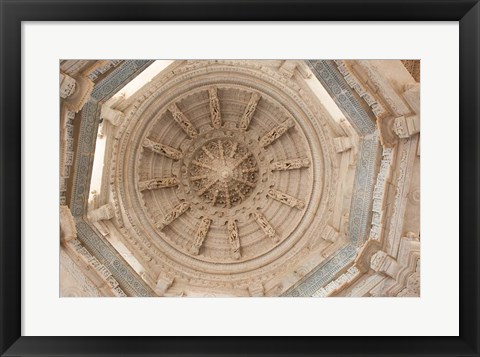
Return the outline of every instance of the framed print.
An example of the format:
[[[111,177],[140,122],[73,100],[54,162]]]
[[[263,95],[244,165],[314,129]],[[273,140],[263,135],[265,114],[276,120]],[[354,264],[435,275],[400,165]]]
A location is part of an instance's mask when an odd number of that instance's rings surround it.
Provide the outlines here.
[[[1,356],[68,355],[274,355],[478,355],[478,248],[477,217],[479,10],[478,1],[431,1],[425,2],[374,1],[370,2],[190,2],[2,2],[2,142],[1,219],[2,298]]]

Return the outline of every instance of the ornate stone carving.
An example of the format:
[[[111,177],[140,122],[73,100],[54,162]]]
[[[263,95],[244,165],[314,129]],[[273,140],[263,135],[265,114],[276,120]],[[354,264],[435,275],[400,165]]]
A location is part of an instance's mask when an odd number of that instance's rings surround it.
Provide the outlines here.
[[[209,99],[211,118],[212,124],[215,129],[218,129],[222,126],[222,122],[220,108],[220,103],[217,94],[217,89],[216,87],[212,87],[208,89],[209,95]]]
[[[80,111],[88,100],[93,90],[94,84],[87,78],[83,76],[79,76],[71,77],[65,75],[63,82],[63,85],[61,85],[61,91],[60,95],[68,109],[76,113]]]
[[[270,189],[267,194],[268,196],[272,198],[293,208],[302,209],[305,207],[305,202],[301,200],[282,192],[278,191],[279,190]]]
[[[186,212],[190,207],[189,203],[185,202],[182,202],[177,205],[173,207],[171,211],[166,215],[165,216],[162,223],[158,226],[159,229],[163,229],[166,226],[170,224],[180,216]]]
[[[371,267],[374,271],[382,273],[390,277],[395,278],[400,268],[398,264],[395,259],[394,259],[386,253],[382,251],[378,251],[372,256],[371,261]]]
[[[416,269],[414,273],[408,277],[406,287],[402,290],[395,296],[400,297],[419,297],[420,295],[420,260],[419,262],[418,260]]]
[[[81,260],[85,264],[92,268],[95,274],[109,287],[114,296],[127,296],[121,287],[120,287],[118,282],[107,267],[98,260],[95,256],[90,253],[78,239],[73,239],[66,243],[66,247]]]
[[[394,120],[393,129],[396,134],[401,138],[407,138],[411,136],[420,132],[420,117],[417,115],[410,116],[402,116],[398,117]]]
[[[296,159],[289,159],[276,162],[272,163],[271,165],[271,169],[273,170],[277,170],[281,171],[286,170],[291,170],[298,169],[306,167],[310,167],[310,160],[306,158],[300,158]]]
[[[168,109],[172,115],[174,120],[175,120],[190,138],[194,138],[198,135],[198,131],[188,119],[180,110],[175,103],[169,106]]]
[[[245,109],[245,111],[239,123],[239,129],[245,131],[247,130],[249,126],[254,114],[259,101],[261,97],[258,93],[252,93],[252,94],[248,103]]]
[[[227,139],[223,138],[205,143],[197,153],[191,163],[189,172],[191,185],[196,193],[205,201],[211,205],[229,207],[235,206],[242,202],[254,191],[258,177],[258,167],[255,158],[246,146],[233,139]]]
[[[200,225],[198,228],[197,232],[196,232],[194,240],[190,249],[191,253],[195,255],[198,255],[200,247],[201,247],[206,237],[210,227],[212,220],[208,218],[203,218],[201,221]]]
[[[274,229],[263,214],[262,213],[257,211],[253,215],[256,221],[262,229],[267,236],[271,238],[274,243],[278,243],[278,238],[275,234],[275,230]]]
[[[284,122],[283,123],[278,125],[263,136],[261,137],[259,142],[260,146],[264,148],[272,143],[279,138],[289,129],[295,126],[295,122],[291,119],[289,119]]]
[[[212,84],[205,75],[204,83],[195,76],[206,68],[198,66],[182,72],[180,68],[172,77],[178,83],[188,83],[186,74],[192,73],[197,89],[191,91],[184,89],[178,90],[167,81],[157,83],[164,92],[169,93],[169,98],[163,104],[161,96],[156,99],[157,93],[152,82],[152,89],[145,90],[145,98],[132,104],[132,108],[138,108],[138,114],[133,111],[127,119],[130,123],[123,126],[118,134],[119,142],[115,148],[119,154],[113,167],[116,177],[113,189],[119,205],[128,204],[128,209],[123,218],[123,223],[128,231],[127,241],[134,243],[150,255],[152,267],[171,266],[179,280],[193,285],[197,284],[210,287],[225,285],[228,290],[232,284],[237,284],[235,274],[240,275],[247,267],[256,273],[257,267],[261,264],[267,268],[258,273],[261,281],[265,281],[284,268],[280,265],[269,267],[276,262],[277,251],[258,250],[262,255],[259,260],[255,253],[249,253],[249,249],[256,248],[257,243],[252,239],[258,239],[261,228],[254,223],[247,229],[249,223],[245,220],[237,223],[242,235],[242,268],[237,268],[237,264],[223,259],[219,250],[226,248],[217,243],[219,231],[224,234],[220,223],[223,214],[226,222],[236,214],[243,214],[241,210],[246,207],[246,215],[251,213],[247,205],[237,205],[228,210],[221,208],[212,210],[212,215],[208,209],[208,216],[215,221],[208,234],[208,244],[204,245],[201,256],[193,258],[184,251],[189,249],[189,243],[175,235],[175,231],[189,232],[190,242],[199,226],[199,220],[206,211],[195,190],[190,193],[190,178],[201,176],[191,174],[189,169],[191,162],[190,157],[194,157],[201,140],[209,141],[210,128],[209,105],[209,97],[204,94]],[[310,217],[317,215],[319,221],[318,226],[322,227],[328,218],[331,202],[327,200],[334,195],[335,187],[331,186],[332,174],[331,162],[333,145],[331,139],[317,139],[317,132],[328,129],[320,116],[315,120],[306,119],[303,94],[299,95],[294,89],[287,93],[295,99],[294,106],[286,102],[285,107],[289,110],[294,107],[301,108],[291,112],[298,127],[285,134],[276,144],[261,150],[265,157],[258,159],[256,151],[254,157],[257,162],[259,176],[253,193],[244,200],[252,207],[267,205],[278,210],[281,215],[276,216],[275,229],[282,217],[287,217],[293,226],[297,227],[298,215],[303,214],[295,210],[290,210],[288,205],[279,205],[265,198],[268,186],[308,200],[306,223],[297,231],[312,233],[307,224]],[[154,234],[149,230],[148,221],[164,215],[166,210],[161,205],[153,206],[151,202],[141,200],[145,196],[138,193],[138,175],[134,177],[135,182],[132,186],[130,174],[139,172],[146,175],[141,178],[156,176],[151,173],[165,175],[177,174],[180,182],[179,189],[173,190],[160,190],[148,195],[154,197],[160,202],[179,202],[174,200],[184,198],[192,203],[191,210],[169,229],[158,233],[157,241],[149,241],[149,237]],[[239,131],[235,126],[234,115],[240,119],[246,103],[250,97],[237,88],[247,88],[244,82],[235,82],[229,89],[230,77],[247,77],[232,65],[239,75],[229,73],[222,80],[221,99],[225,136],[230,135],[226,130],[231,129],[232,136],[236,139]],[[247,145],[249,149],[258,143],[258,137],[275,126],[276,118],[283,118],[281,110],[275,111],[275,91],[251,86],[253,90],[266,93],[256,111],[255,118],[245,133],[245,139],[235,140]],[[157,158],[147,152],[140,152],[135,154],[139,161],[131,160],[127,167],[122,159],[125,148],[125,142],[134,143],[141,143],[146,136],[181,149],[185,156],[179,163]],[[153,113],[165,113],[165,108],[173,98],[178,98],[178,103],[193,125],[199,127],[199,133],[195,140],[189,140],[174,122],[162,122],[162,118]],[[290,157],[289,153],[294,153],[294,157],[307,157],[311,164],[304,169],[295,171],[275,172],[268,169],[271,164]],[[299,250],[294,246],[291,252],[286,248],[290,241],[298,241],[298,247],[303,245],[302,237],[295,235],[290,236],[283,227],[277,231],[290,240],[278,245],[278,251],[286,252],[281,264],[292,265],[288,260],[299,256]],[[344,259],[342,254],[339,264],[334,258],[334,265],[327,265],[332,269],[325,271],[325,282],[317,279],[318,284],[324,284],[335,275],[337,267],[343,267],[346,259],[353,259],[349,252]],[[297,185],[310,184],[312,178],[316,184],[314,194],[310,195],[310,190],[304,195]],[[240,113],[233,109],[233,103],[227,112],[224,108],[224,98],[237,98],[235,105],[241,109]],[[198,115],[194,106],[189,104],[189,99],[194,98],[203,98],[201,103],[197,101],[197,106],[203,108],[203,119]],[[307,131],[308,145],[306,151],[302,149],[303,130]],[[145,202],[143,208],[137,204],[134,194],[129,190],[133,185],[141,203]],[[193,266],[195,271],[189,277],[182,266]],[[220,276],[221,268],[214,267],[218,265],[235,273]],[[150,121],[148,126],[141,124],[141,118],[155,118],[155,122]],[[260,81],[272,74],[264,75],[264,69],[258,69]],[[316,140],[321,140],[322,151],[311,150],[309,146],[313,148],[318,147]],[[250,285],[244,277],[242,281],[241,290]],[[181,133],[181,135],[168,137],[168,131]],[[244,239],[255,230],[256,236],[252,235],[250,242]],[[213,64],[223,70],[230,65]],[[167,256],[164,252],[164,247],[173,252]],[[262,185],[266,185],[264,191],[255,191]],[[270,121],[259,119],[267,117],[270,112]],[[143,220],[141,225],[137,223],[140,215]],[[205,269],[199,268],[197,262],[201,262]],[[266,217],[272,217],[269,213],[262,210]],[[283,82],[287,88],[281,91],[288,90],[289,83]],[[282,155],[277,155],[281,149],[285,150]],[[165,119],[170,119],[170,114],[166,113]],[[161,170],[159,166],[155,167],[159,161],[162,165]],[[207,67],[209,74],[212,78],[211,69]],[[211,138],[217,140],[215,132]],[[151,166],[151,172],[144,169]],[[287,287],[291,284],[286,282],[283,286]],[[208,153],[204,151],[206,157],[210,159]],[[312,196],[320,199],[312,201]],[[224,244],[228,244],[228,240],[223,239]],[[262,239],[270,244],[270,239]],[[204,93],[195,97],[199,91]],[[318,192],[325,192],[319,197]],[[141,227],[138,231],[133,227]],[[224,113],[230,113],[230,118]],[[202,165],[201,169],[208,169]],[[229,155],[225,149],[224,154]],[[270,185],[271,181],[276,185]],[[272,181],[273,176],[276,181]]]
[[[157,178],[145,181],[143,181],[139,182],[139,190],[141,191],[148,190],[152,190],[161,188],[174,187],[178,185],[179,183],[177,178],[175,177],[166,177],[164,178]]]
[[[76,83],[75,79],[65,74],[61,73],[60,74],[60,97],[62,98],[66,98],[73,94],[75,91],[76,87]]]
[[[95,222],[103,220],[108,220],[112,219],[115,215],[114,207],[113,204],[109,203],[89,212],[87,216],[89,221],[91,222]]]
[[[343,60],[336,60],[335,63],[337,64],[339,72],[343,75],[345,80],[351,88],[355,90],[359,96],[363,98],[368,105],[370,106],[372,111],[377,118],[378,119],[382,119],[387,113],[387,112],[381,103],[378,102],[370,91],[363,85],[361,83],[355,74]]]
[[[337,279],[333,280],[324,287],[321,288],[312,294],[313,297],[324,297],[333,295],[335,292],[340,290],[351,284],[354,280],[360,276],[361,274],[358,268],[354,265],[349,268],[346,272],[339,276]]]
[[[237,225],[235,221],[229,221],[227,224],[228,239],[231,247],[231,251],[233,258],[237,260],[240,259],[241,255],[240,250],[240,243]]]
[[[143,147],[149,149],[154,152],[165,156],[170,158],[174,160],[180,160],[183,156],[182,152],[179,150],[164,144],[154,142],[154,141],[147,139],[146,138],[143,142]]]
[[[390,176],[391,166],[393,155],[393,148],[384,148],[383,150],[382,159],[373,194],[372,217],[372,223],[369,238],[378,241],[382,238],[381,237],[384,228],[382,218],[385,204],[384,200],[386,192],[387,182]]]

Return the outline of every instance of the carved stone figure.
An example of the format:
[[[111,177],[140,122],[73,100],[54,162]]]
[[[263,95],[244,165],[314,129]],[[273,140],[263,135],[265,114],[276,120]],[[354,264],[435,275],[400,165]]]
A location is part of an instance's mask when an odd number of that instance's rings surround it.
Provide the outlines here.
[[[228,237],[230,243],[232,254],[234,259],[238,260],[241,256],[240,249],[240,244],[238,230],[237,225],[235,221],[230,221],[227,223]]]
[[[198,132],[191,122],[188,119],[180,110],[175,103],[169,106],[168,109],[171,113],[173,117],[173,118],[181,127],[190,138],[195,138],[198,134]]]
[[[306,158],[301,159],[301,158],[297,159],[291,159],[275,162],[271,164],[272,171],[273,170],[280,170],[278,171],[288,170],[299,169],[305,167],[309,167],[310,165],[310,160]]]
[[[222,121],[221,117],[220,106],[219,100],[217,94],[217,89],[214,87],[210,88],[209,89],[209,100],[212,124],[215,129],[219,129],[222,125]]]
[[[190,208],[190,204],[186,202],[182,202],[174,207],[173,208],[163,219],[163,223],[159,225],[159,228],[162,229],[171,223],[179,217],[184,213]]]
[[[252,119],[259,101],[261,97],[258,93],[252,93],[251,97],[247,105],[244,113],[239,123],[239,129],[246,131],[248,128]]]
[[[259,212],[254,212],[253,216],[266,235],[271,238],[274,242],[275,244],[278,240],[278,237],[275,236],[275,231],[274,229],[263,214]]]
[[[168,177],[164,178],[157,178],[145,181],[143,181],[139,182],[139,189],[140,191],[147,190],[152,190],[162,188],[173,187],[178,185],[178,179],[175,177]]]
[[[180,150],[176,149],[164,144],[154,142],[148,139],[144,139],[143,146],[145,148],[149,149],[154,152],[165,156],[175,160],[180,160],[183,156],[182,152]]]
[[[305,207],[305,203],[303,201],[296,198],[285,193],[272,189],[270,189],[267,194],[270,197],[274,199],[291,207],[296,207],[294,208],[302,209]]]
[[[283,123],[276,126],[276,127],[271,130],[260,139],[259,143],[261,147],[265,147],[269,145],[279,138],[280,137],[290,128],[294,127],[295,125],[294,121],[292,119],[288,119]]]
[[[201,221],[200,225],[195,235],[194,241],[190,249],[191,253],[195,255],[198,255],[200,247],[201,247],[205,239],[211,224],[212,220],[208,218],[203,218]]]

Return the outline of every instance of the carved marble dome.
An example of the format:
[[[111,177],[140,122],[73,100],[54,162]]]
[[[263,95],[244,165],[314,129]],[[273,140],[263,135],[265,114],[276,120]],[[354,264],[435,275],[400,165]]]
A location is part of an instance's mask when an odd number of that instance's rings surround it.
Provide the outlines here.
[[[62,61],[64,78],[61,83],[63,130],[66,138],[60,147],[68,154],[62,162],[62,225],[64,268],[79,276],[75,261],[83,261],[97,272],[89,278],[99,282],[87,288],[89,296],[329,296],[335,294],[358,296],[402,296],[418,294],[419,253],[419,86],[400,61],[261,60],[95,61],[72,61]],[[77,78],[81,68],[85,68],[81,80]],[[65,295],[74,295],[66,286]]]
[[[248,285],[251,280],[261,281],[296,262],[318,238],[318,230],[329,218],[328,208],[332,203],[332,149],[319,108],[312,104],[313,96],[301,92],[284,77],[253,62],[238,63],[202,61],[179,69],[153,82],[125,118],[124,124],[117,135],[112,162],[123,164],[114,166],[112,173],[112,186],[119,217],[124,216],[122,224],[134,244],[144,246],[146,256],[168,273],[198,284]]]

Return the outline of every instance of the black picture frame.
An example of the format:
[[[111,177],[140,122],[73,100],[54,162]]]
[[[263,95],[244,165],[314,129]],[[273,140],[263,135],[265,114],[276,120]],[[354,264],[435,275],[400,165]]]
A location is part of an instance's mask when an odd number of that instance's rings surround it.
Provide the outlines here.
[[[1,22],[1,68],[0,106],[1,110],[0,131],[1,138],[0,167],[0,228],[1,232],[0,271],[1,298],[0,351],[2,356],[135,356],[139,355],[180,356],[247,356],[303,355],[368,356],[479,356],[479,246],[478,242],[479,164],[479,125],[480,5],[478,0],[296,0],[235,0],[229,1],[209,0],[126,0],[119,2],[107,0],[96,1],[86,0],[73,1],[47,0],[0,0]],[[21,21],[133,21],[199,20],[248,21],[378,21],[459,21],[460,31],[460,298],[460,337],[214,337],[21,337],[21,236],[22,232],[21,209],[22,196],[21,109]]]

